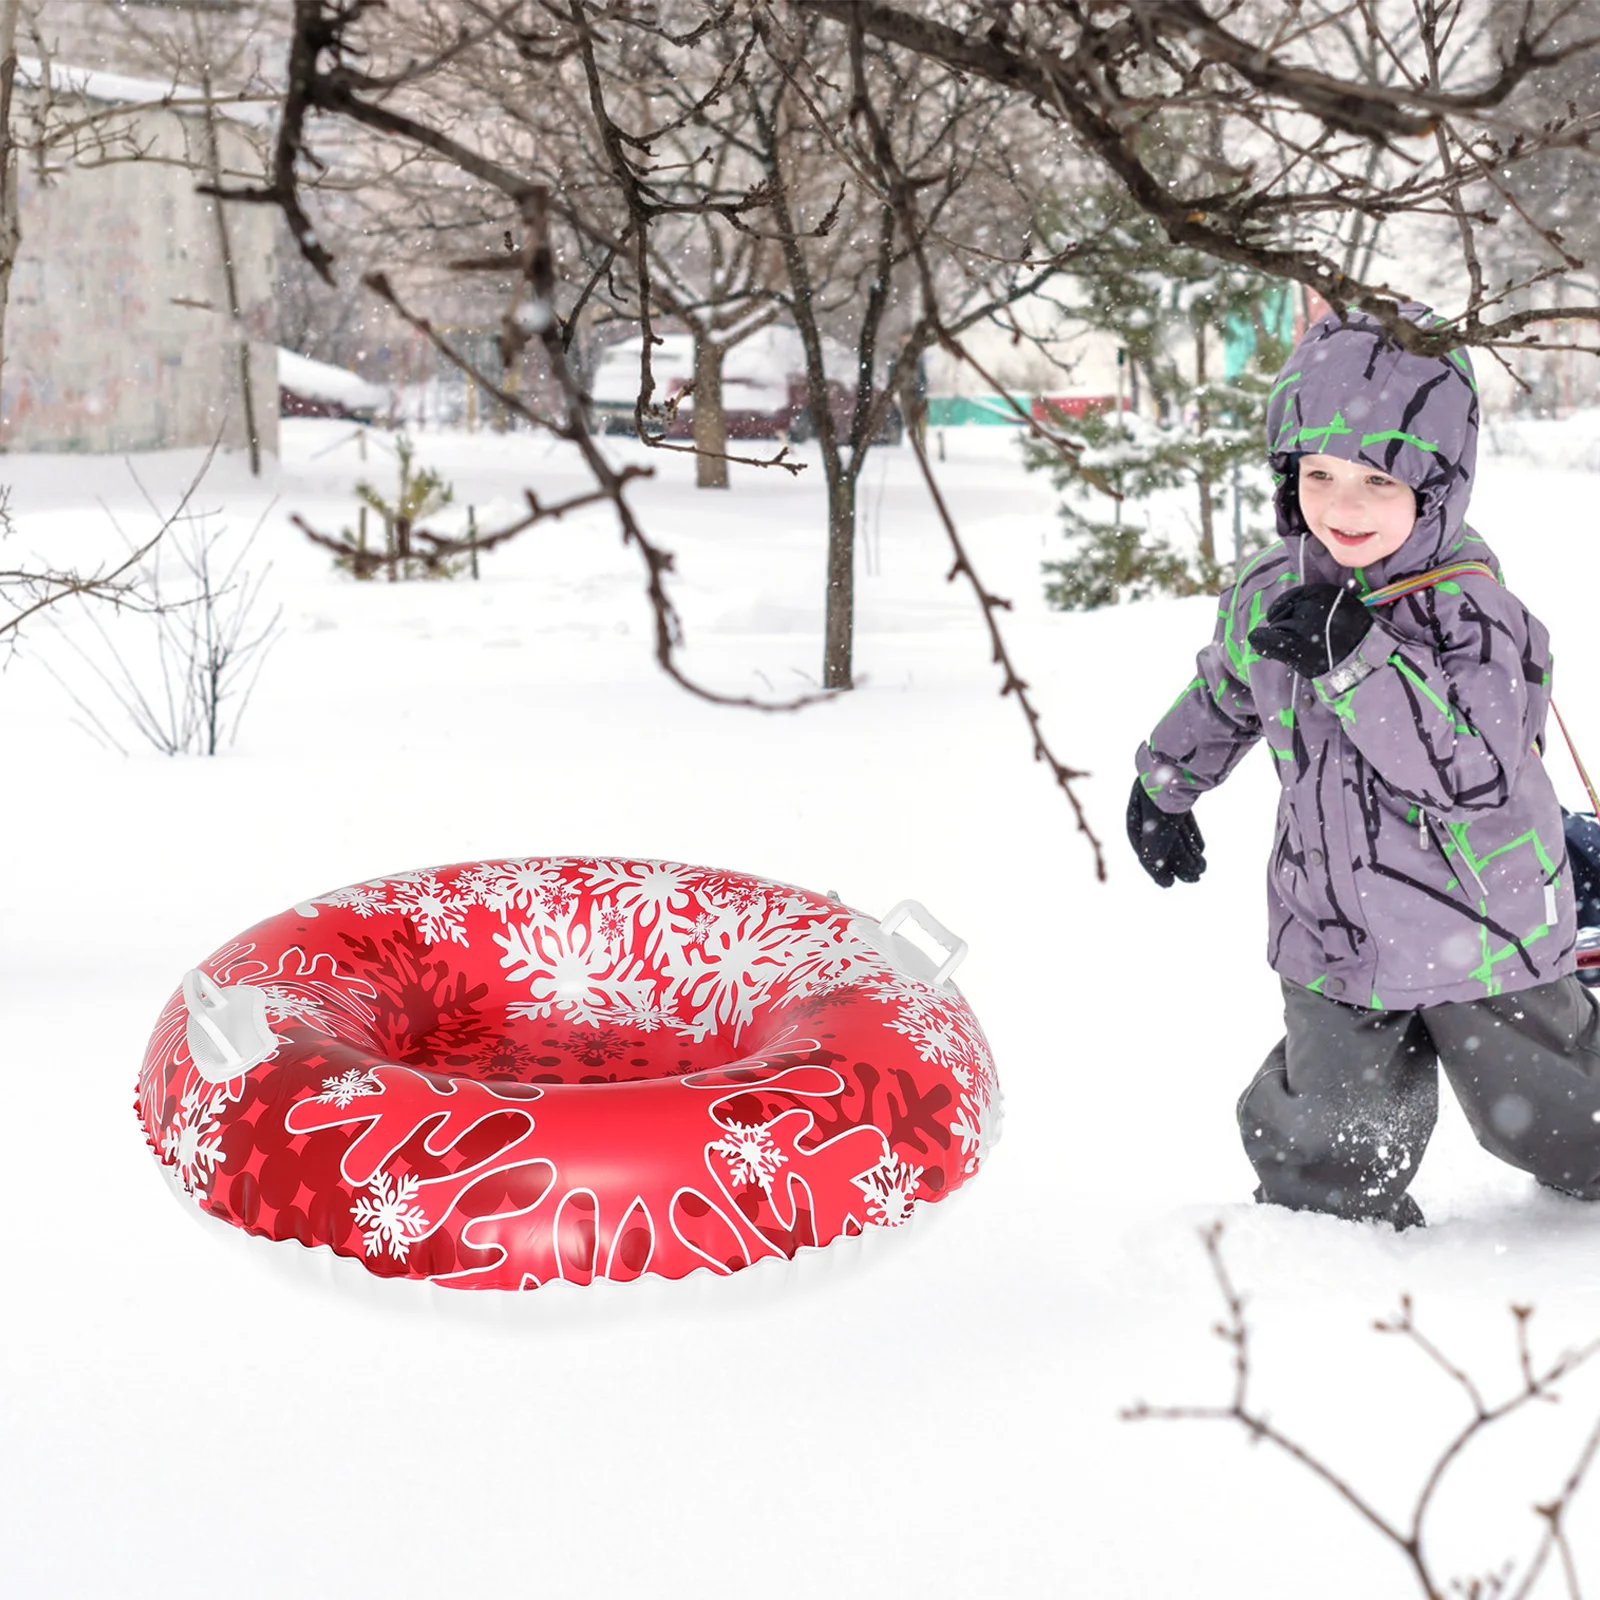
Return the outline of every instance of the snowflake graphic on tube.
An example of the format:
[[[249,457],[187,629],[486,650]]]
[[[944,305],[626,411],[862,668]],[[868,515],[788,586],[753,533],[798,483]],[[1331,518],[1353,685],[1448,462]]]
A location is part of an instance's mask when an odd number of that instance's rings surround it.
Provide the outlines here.
[[[297,1022],[328,1032],[335,1031],[334,1024],[324,1007],[316,1000],[280,986],[263,986],[262,991],[266,997],[265,1008],[269,1020],[276,1022]]]
[[[352,1068],[339,1075],[322,1079],[324,1092],[316,1097],[318,1101],[330,1103],[342,1110],[356,1099],[384,1092],[383,1084],[376,1076],[373,1070]]]
[[[948,1005],[924,992],[916,1002],[903,1004],[898,1014],[887,1025],[911,1040],[922,1060],[951,1070],[962,1084],[970,1082],[972,1065],[966,1041],[966,1033]]]
[[[505,952],[500,964],[509,971],[512,982],[529,982],[532,999],[509,1007],[510,1016],[547,1019],[558,1007],[570,1022],[593,1025],[616,1020],[616,1013],[652,1005],[656,1000],[654,981],[642,975],[642,964],[636,959],[619,958],[616,952],[583,921],[573,917],[550,925],[527,924],[493,936]]]
[[[774,1144],[767,1124],[744,1124],[735,1122],[728,1125],[728,1137],[711,1143],[708,1148],[728,1159],[731,1182],[736,1185],[755,1183],[770,1194],[772,1181],[778,1167],[788,1159]]]
[[[852,1180],[865,1196],[869,1221],[878,1225],[891,1227],[903,1225],[910,1217],[915,1190],[919,1187],[923,1167],[914,1167],[888,1151],[876,1166]]]
[[[669,1029],[680,1032],[687,1031],[683,1019],[671,1008],[647,1003],[634,1005],[598,1006],[593,1011],[595,1023],[618,1027],[643,1034]]]
[[[597,896],[611,896],[616,907],[631,918],[636,917],[640,930],[646,934],[644,954],[654,960],[667,944],[669,954],[686,930],[682,921],[698,876],[694,869],[674,862],[603,860],[587,865],[583,874],[589,890]]]
[[[183,1095],[177,1115],[163,1136],[162,1151],[167,1162],[175,1167],[185,1190],[191,1194],[212,1178],[223,1154],[218,1119],[230,1100],[223,1088],[197,1082]]]
[[[881,952],[859,937],[848,924],[840,925],[824,922],[814,926],[795,943],[791,957],[785,966],[784,980],[788,988],[786,1003],[871,979],[884,981],[888,978],[886,961]],[[925,990],[919,989],[917,999],[925,998]],[[876,993],[875,998],[886,999],[887,995]],[[903,1002],[909,997],[896,995]]]
[[[535,858],[482,865],[468,870],[458,879],[457,893],[465,901],[482,905],[506,920],[513,910],[532,911],[536,904],[543,904],[550,889],[561,882],[559,867]]]
[[[627,941],[631,925],[631,916],[619,906],[608,905],[600,908],[597,913],[595,924],[597,934],[609,944],[620,945]]]
[[[431,943],[440,943],[447,939],[465,944],[466,935],[463,923],[465,909],[470,902],[442,883],[435,873],[430,871],[410,875],[394,881],[390,886],[393,907],[414,924],[424,939]]]
[[[992,1103],[987,1096],[964,1090],[960,1095],[959,1106],[955,1119],[950,1125],[950,1132],[961,1139],[961,1153],[965,1160],[965,1172],[969,1175],[975,1172],[986,1157],[992,1143],[991,1126]]]
[[[715,1030],[731,1029],[735,1038],[752,1019],[756,1006],[765,1000],[775,983],[784,976],[793,931],[766,923],[761,916],[744,916],[733,922],[724,921],[706,937],[700,950],[689,949],[685,970],[673,987],[671,998],[689,1017],[689,1026],[696,1040]]]
[[[395,1260],[406,1261],[410,1245],[420,1239],[428,1229],[428,1219],[420,1207],[412,1203],[421,1186],[415,1174],[396,1179],[381,1171],[367,1185],[372,1197],[357,1198],[352,1208],[353,1219],[362,1230],[366,1255],[375,1255],[385,1248]]]
[[[388,909],[385,889],[381,886],[361,884],[342,888],[324,896],[317,897],[311,904],[353,910],[359,917],[367,918]]]

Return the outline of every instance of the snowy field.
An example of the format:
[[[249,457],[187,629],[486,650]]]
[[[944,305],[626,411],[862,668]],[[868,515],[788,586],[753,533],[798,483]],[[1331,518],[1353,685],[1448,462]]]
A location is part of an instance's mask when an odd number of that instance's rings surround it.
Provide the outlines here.
[[[1094,774],[1082,790],[1110,861],[1104,885],[997,681],[970,597],[943,581],[948,558],[908,449],[877,452],[863,477],[857,693],[795,714],[762,716],[696,702],[654,669],[640,567],[601,510],[534,531],[486,559],[481,583],[354,585],[286,522],[351,523],[353,480],[392,481],[376,447],[364,466],[344,424],[287,423],[282,465],[257,484],[236,458],[217,462],[196,501],[259,538],[285,627],[232,750],[212,761],[97,748],[44,664],[94,694],[63,640],[42,628],[0,678],[0,744],[10,773],[0,907],[8,1141],[0,1188],[13,1237],[3,1338],[0,1587],[8,1596],[360,1596],[1033,1597],[1345,1600],[1416,1592],[1404,1563],[1305,1471],[1225,1424],[1121,1421],[1130,1402],[1224,1403],[1231,1376],[1199,1230],[1220,1219],[1228,1265],[1247,1297],[1259,1404],[1399,1520],[1467,1401],[1412,1345],[1371,1331],[1410,1292],[1421,1325],[1498,1400],[1517,1386],[1511,1303],[1532,1304],[1536,1355],[1600,1336],[1600,1211],[1552,1196],[1484,1155],[1448,1109],[1414,1190],[1431,1224],[1412,1234],[1253,1207],[1232,1104],[1279,1029],[1260,887],[1275,795],[1259,751],[1199,812],[1212,868],[1200,886],[1160,891],[1140,873],[1121,835],[1134,746],[1186,681],[1213,614],[1206,598],[1067,617],[1042,607],[1037,564],[1057,548],[1050,494],[997,429],[950,432],[943,482],[982,572],[1017,604],[1007,631],[1060,755]],[[479,1306],[426,1310],[320,1281],[287,1245],[256,1249],[175,1204],[130,1110],[146,1033],[181,972],[238,930],[311,893],[388,871],[485,856],[608,852],[717,864],[824,890],[874,914],[911,895],[972,944],[960,982],[991,1038],[1006,1096],[1006,1132],[988,1167],[945,1214],[858,1264],[745,1294],[734,1278],[637,1303],[530,1297],[498,1321]],[[689,671],[727,691],[789,694],[820,670],[822,482],[736,468],[732,493],[696,493],[686,457],[665,456],[636,498],[652,532],[677,552]],[[1593,518],[1600,468],[1600,426],[1559,446],[1510,431],[1484,469],[1473,518],[1556,640],[1559,702],[1600,763],[1600,636],[1595,626]],[[1481,1575],[1526,1552],[1600,1401],[1600,1373],[1585,1373],[1568,1398],[1487,1436],[1443,1483],[1428,1547],[1442,1577]],[[20,457],[4,461],[21,545],[88,560],[152,518],[121,459]],[[492,527],[529,485],[550,500],[581,487],[574,460],[542,440],[424,435],[419,452]],[[1600,1589],[1600,1482],[1570,1518],[1578,1565]],[[135,463],[154,502],[170,507],[199,459],[190,453]],[[1558,788],[1576,805],[1577,779],[1553,756]]]

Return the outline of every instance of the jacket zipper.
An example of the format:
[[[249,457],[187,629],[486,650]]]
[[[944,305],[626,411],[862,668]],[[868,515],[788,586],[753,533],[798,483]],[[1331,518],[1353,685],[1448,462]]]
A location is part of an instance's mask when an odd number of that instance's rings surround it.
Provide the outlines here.
[[[1448,853],[1443,842],[1437,839],[1433,832],[1433,820],[1422,806],[1418,807],[1418,819],[1419,844],[1422,849],[1427,850],[1429,838],[1434,836],[1439,844],[1442,858],[1448,863]],[[1466,869],[1473,879],[1481,895],[1487,896],[1487,890],[1480,876],[1464,850],[1458,849],[1457,853]]]

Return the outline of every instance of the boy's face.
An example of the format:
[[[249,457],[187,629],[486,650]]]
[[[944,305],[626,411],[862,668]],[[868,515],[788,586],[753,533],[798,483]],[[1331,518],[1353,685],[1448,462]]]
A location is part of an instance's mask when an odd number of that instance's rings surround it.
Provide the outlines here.
[[[1339,564],[1350,567],[1367,566],[1401,549],[1416,523],[1416,501],[1410,486],[1374,468],[1327,455],[1311,454],[1299,459],[1298,493],[1301,509],[1309,529]]]

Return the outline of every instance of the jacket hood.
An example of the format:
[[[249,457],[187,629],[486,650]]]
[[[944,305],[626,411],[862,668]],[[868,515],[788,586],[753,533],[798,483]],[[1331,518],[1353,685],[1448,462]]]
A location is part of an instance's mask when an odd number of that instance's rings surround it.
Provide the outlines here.
[[[1373,467],[1409,484],[1420,498],[1416,528],[1399,551],[1361,571],[1369,587],[1440,564],[1461,536],[1475,474],[1479,411],[1477,388],[1466,352],[1456,349],[1441,357],[1415,355],[1388,343],[1380,323],[1365,313],[1352,310],[1342,317],[1330,311],[1310,327],[1278,376],[1268,404],[1267,441],[1270,464],[1280,479],[1275,498],[1279,536],[1300,541],[1302,577],[1337,581],[1348,574],[1310,534],[1298,507],[1297,457],[1321,453]],[[1417,324],[1437,320],[1427,307],[1413,303],[1401,307],[1403,315]]]

